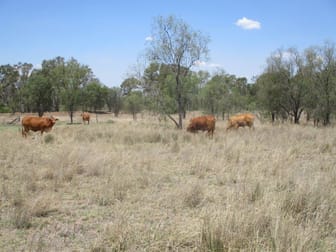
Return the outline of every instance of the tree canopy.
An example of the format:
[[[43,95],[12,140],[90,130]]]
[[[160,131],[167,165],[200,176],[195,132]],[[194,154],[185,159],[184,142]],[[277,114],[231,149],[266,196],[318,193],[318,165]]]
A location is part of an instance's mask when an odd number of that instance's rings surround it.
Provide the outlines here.
[[[153,26],[152,37],[153,39],[148,50],[148,57],[151,62],[156,62],[160,64],[163,64],[169,67],[174,77],[175,87],[175,95],[176,109],[179,116],[179,119],[177,123],[168,113],[168,115],[175,123],[178,128],[182,128],[182,120],[186,109],[185,98],[185,94],[187,91],[185,82],[183,82],[183,77],[187,76],[191,67],[197,62],[207,59],[209,38],[200,32],[195,30],[184,21],[173,16],[165,17],[160,16],[155,19]]]

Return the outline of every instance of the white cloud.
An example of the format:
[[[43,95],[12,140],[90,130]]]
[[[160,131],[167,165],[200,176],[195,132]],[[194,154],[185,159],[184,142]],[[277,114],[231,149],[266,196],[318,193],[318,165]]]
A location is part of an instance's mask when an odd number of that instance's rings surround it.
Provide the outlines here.
[[[203,69],[218,68],[223,67],[219,64],[213,63],[209,63],[202,61],[197,61],[194,63],[194,67],[202,68]]]
[[[246,18],[247,17],[243,17],[243,18],[237,20],[235,24],[240,27],[244,29],[250,30],[253,29],[260,29],[261,27],[261,26],[260,22]]]
[[[153,37],[151,36],[147,36],[145,39],[145,41],[153,41]]]
[[[207,65],[206,64],[206,62],[198,60],[198,62],[197,60],[194,64],[194,66],[199,67]]]
[[[218,68],[222,67],[222,65],[214,63],[210,63],[208,66],[212,68]]]

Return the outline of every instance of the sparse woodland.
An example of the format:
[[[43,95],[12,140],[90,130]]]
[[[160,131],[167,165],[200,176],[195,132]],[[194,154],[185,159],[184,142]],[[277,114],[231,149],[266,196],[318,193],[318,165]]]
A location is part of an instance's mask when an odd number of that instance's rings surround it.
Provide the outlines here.
[[[214,139],[209,139],[204,133],[192,134],[182,130],[177,130],[170,121],[159,120],[145,113],[134,121],[131,115],[99,115],[99,124],[94,121],[89,125],[75,124],[81,120],[78,114],[74,114],[74,124],[68,124],[68,114],[59,115],[60,119],[51,132],[40,137],[39,133],[32,134],[26,139],[22,138],[19,124],[10,126],[0,125],[0,251],[7,251],[321,251],[336,251],[336,171],[335,167],[336,141],[336,132],[334,127],[313,127],[312,125],[278,124],[256,121],[254,130],[240,128],[236,131],[225,131],[226,121],[218,119]],[[9,120],[9,116],[2,115],[2,121]]]
[[[152,37],[144,54],[148,57],[140,62],[119,86],[108,87],[99,81],[88,65],[83,65],[74,58],[66,59],[60,56],[42,61],[40,69],[29,63],[0,65],[0,251],[195,251],[199,252],[222,251],[336,251],[336,132],[335,128],[336,100],[336,46],[332,41],[300,51],[294,48],[278,49],[267,58],[264,70],[252,82],[243,76],[236,76],[220,69],[216,72],[196,71],[197,66],[208,59],[209,38],[180,19],[171,16],[155,18]],[[51,131],[41,137],[39,133],[32,134],[25,140],[21,135],[20,118],[27,113],[38,115],[53,115],[60,119]],[[217,119],[214,137],[210,140],[204,133],[192,134],[185,130],[190,118],[202,114],[213,114]],[[225,130],[228,116],[239,112],[253,112],[257,117],[254,129]],[[82,124],[79,114],[84,111],[91,112],[90,126]]]

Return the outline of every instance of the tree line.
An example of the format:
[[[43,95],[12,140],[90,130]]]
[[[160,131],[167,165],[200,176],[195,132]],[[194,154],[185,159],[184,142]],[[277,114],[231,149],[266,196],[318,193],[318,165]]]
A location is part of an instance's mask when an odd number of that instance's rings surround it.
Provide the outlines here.
[[[79,110],[97,112],[103,110],[113,112],[117,117],[122,109],[132,114],[135,120],[140,111],[145,110],[164,115],[171,119],[178,128],[182,128],[182,120],[188,111],[199,110],[216,115],[224,119],[226,115],[242,111],[259,111],[268,116],[271,120],[292,118],[294,123],[299,123],[304,111],[307,120],[314,119],[328,126],[336,110],[336,52],[334,43],[326,42],[320,46],[312,46],[302,51],[292,48],[275,50],[266,60],[266,66],[263,72],[250,83],[245,77],[238,77],[222,70],[212,73],[205,71],[194,71],[196,63],[207,59],[209,38],[191,27],[182,20],[171,16],[166,18],[160,16],[155,20],[153,28],[153,39],[146,49],[146,57],[149,62],[145,67],[123,81],[119,87],[107,87],[96,78],[89,66],[82,64],[73,58],[67,60],[60,56],[43,61],[40,69],[34,69],[31,63],[22,63],[0,66],[0,112],[36,112],[40,117],[47,111],[68,111],[72,124],[74,111]],[[173,118],[172,114],[178,114],[178,119]]]

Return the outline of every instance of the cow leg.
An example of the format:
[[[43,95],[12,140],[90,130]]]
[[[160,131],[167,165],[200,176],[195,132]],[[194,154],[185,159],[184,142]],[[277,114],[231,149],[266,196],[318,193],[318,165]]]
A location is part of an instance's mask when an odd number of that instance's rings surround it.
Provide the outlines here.
[[[22,128],[22,137],[26,138],[27,136],[27,134],[26,129]]]

